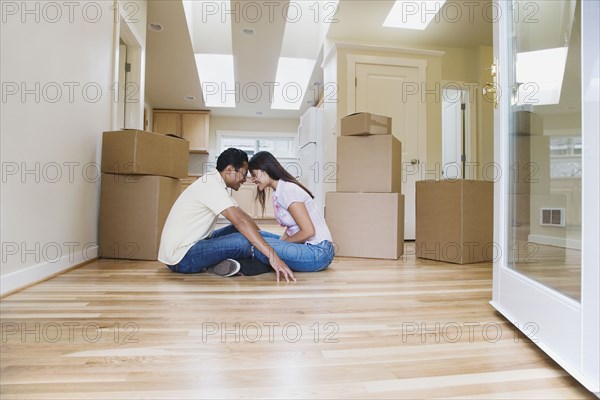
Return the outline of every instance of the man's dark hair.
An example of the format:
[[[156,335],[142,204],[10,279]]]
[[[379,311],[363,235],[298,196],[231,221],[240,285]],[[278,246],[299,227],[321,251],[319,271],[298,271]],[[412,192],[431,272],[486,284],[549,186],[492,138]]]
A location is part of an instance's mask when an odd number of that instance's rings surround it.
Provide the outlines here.
[[[248,162],[248,157],[247,153],[239,149],[235,148],[228,148],[219,155],[217,162],[216,169],[221,173],[228,165],[232,165],[237,172],[244,164]]]

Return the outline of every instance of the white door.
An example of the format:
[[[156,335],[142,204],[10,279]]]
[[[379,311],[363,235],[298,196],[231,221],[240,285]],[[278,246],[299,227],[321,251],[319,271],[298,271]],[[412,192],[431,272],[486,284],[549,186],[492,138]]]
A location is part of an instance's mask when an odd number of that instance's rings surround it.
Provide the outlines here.
[[[465,103],[462,98],[462,90],[445,88],[443,92],[442,101],[442,176],[446,179],[459,179],[463,177],[462,171],[464,171],[462,161],[464,153],[463,151],[464,115],[463,115]]]
[[[596,1],[572,0],[537,1],[523,0],[494,0],[499,17],[494,23],[494,55],[497,59],[497,85],[488,85],[486,97],[491,97],[489,89],[495,89],[498,106],[494,114],[495,161],[502,171],[495,185],[494,239],[495,247],[492,305],[568,372],[589,389],[597,393],[600,385],[600,286],[598,238],[600,234],[599,188],[600,150],[598,109],[600,85],[598,38],[599,34],[600,3]]]
[[[404,61],[396,59],[363,57],[355,59],[355,82],[354,109],[349,112],[370,112],[392,118],[392,133],[402,142],[402,163],[403,167],[402,178],[402,192],[405,196],[405,240],[415,240],[415,182],[420,178],[419,168],[425,164],[426,144],[425,113],[425,105],[421,100],[420,94],[425,82],[425,61],[419,60],[408,60]],[[414,94],[415,88],[419,95]]]

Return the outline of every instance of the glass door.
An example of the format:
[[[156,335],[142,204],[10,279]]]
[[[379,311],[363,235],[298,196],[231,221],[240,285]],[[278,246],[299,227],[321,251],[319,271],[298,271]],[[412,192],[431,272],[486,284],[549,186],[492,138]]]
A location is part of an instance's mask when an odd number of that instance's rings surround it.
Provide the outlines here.
[[[494,267],[494,297],[491,304],[527,335],[562,366],[591,390],[598,392],[599,333],[598,216],[598,163],[598,123],[598,3],[578,0],[499,0],[494,3],[497,14],[494,24],[494,53],[497,63],[492,70],[496,82],[487,85],[483,96],[494,96],[498,106],[495,113],[495,158],[504,173],[495,188],[495,241],[500,244]]]

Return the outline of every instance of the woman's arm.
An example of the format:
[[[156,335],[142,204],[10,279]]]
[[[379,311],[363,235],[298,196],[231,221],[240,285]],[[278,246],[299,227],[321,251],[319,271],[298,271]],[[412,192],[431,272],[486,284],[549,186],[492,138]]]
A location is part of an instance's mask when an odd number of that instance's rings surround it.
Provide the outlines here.
[[[288,206],[288,211],[296,222],[300,229],[297,233],[282,240],[293,243],[303,243],[307,240],[315,235],[315,228],[305,205],[303,202],[293,202]]]

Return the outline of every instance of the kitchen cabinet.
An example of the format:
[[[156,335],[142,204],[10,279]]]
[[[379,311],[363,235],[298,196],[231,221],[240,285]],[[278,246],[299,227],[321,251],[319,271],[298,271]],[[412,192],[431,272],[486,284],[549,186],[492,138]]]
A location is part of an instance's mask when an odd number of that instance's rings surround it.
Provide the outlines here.
[[[265,212],[263,216],[261,204],[256,198],[257,188],[254,183],[247,182],[242,185],[238,191],[232,191],[232,196],[238,204],[238,206],[254,219],[275,219],[274,211],[272,201],[272,191],[269,187],[266,191]]]
[[[209,146],[209,111],[193,110],[171,110],[155,109],[153,115],[153,131],[158,133],[169,134],[173,134],[184,138],[190,142],[190,153],[196,153],[207,154]]]

